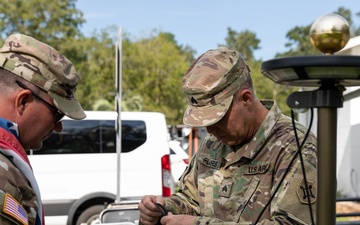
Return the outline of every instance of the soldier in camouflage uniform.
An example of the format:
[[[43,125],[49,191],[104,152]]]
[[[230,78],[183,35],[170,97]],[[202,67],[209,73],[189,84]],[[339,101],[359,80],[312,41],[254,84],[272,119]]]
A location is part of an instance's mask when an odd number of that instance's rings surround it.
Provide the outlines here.
[[[282,114],[276,103],[271,100],[261,101],[256,98],[250,75],[250,70],[241,57],[239,52],[222,47],[217,49],[208,51],[199,57],[190,67],[183,77],[183,89],[188,98],[189,103],[184,116],[184,124],[194,127],[206,127],[208,133],[180,179],[178,192],[167,198],[162,198],[158,196],[144,196],[139,204],[140,216],[140,222],[145,225],[155,224],[160,220],[162,225],[189,224],[197,225],[218,224],[226,225],[239,224],[312,224],[311,214],[315,217],[316,203],[316,167],[317,163],[316,148],[316,138],[310,133],[301,151],[306,173],[306,181],[303,175],[298,149],[291,118]],[[301,143],[306,133],[307,129],[300,124],[296,123],[296,132]],[[162,217],[154,203],[161,203],[169,213]]]
[[[39,189],[26,153],[30,149],[38,149],[42,147],[42,141],[48,137],[52,131],[60,132],[62,128],[61,118],[65,115],[74,119],[82,119],[86,117],[85,113],[74,95],[78,81],[78,76],[72,63],[53,48],[31,37],[21,34],[13,34],[6,39],[4,44],[0,50],[0,165],[0,225],[16,224],[27,225],[44,225],[43,209]]]

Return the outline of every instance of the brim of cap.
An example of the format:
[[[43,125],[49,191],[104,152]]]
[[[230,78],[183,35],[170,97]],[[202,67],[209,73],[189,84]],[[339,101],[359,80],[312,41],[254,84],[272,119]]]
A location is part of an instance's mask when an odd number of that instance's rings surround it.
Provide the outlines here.
[[[203,107],[197,107],[190,105],[188,105],[186,110],[184,114],[183,121],[185,125],[193,127],[204,127],[212,125],[216,123],[220,120],[221,120],[228,110],[232,102],[234,96],[230,96],[222,102],[216,105],[207,106]]]
[[[68,99],[58,95],[52,92],[48,92],[48,94],[52,97],[53,101],[53,102],[57,108],[67,116],[73,119],[77,120],[81,120],[87,117],[86,116],[86,115],[80,104],[76,98]]]

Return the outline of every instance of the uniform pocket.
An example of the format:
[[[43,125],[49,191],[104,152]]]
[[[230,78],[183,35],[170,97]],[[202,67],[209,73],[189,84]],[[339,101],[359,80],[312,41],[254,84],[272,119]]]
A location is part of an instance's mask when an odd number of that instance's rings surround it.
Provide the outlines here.
[[[248,184],[242,188],[247,188],[244,194],[239,198],[237,203],[238,205],[238,207],[236,215],[234,219],[238,222],[243,215],[243,213],[246,207],[249,207],[249,204],[251,204],[253,200],[252,198],[260,182],[260,180],[257,176],[253,176]],[[238,190],[233,190],[236,191]]]

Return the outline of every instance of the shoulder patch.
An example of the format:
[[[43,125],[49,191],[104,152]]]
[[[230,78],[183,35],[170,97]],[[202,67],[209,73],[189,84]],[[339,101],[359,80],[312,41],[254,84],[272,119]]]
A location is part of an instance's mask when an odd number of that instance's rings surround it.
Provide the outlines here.
[[[296,193],[297,191],[297,195],[300,202],[304,204],[308,204],[308,193],[309,195],[311,204],[315,203],[316,199],[316,187],[313,181],[307,181],[308,188],[307,186],[308,192],[306,189],[305,183],[304,179],[299,183]]]
[[[6,193],[4,196],[2,211],[3,213],[7,215],[11,218],[19,222],[24,225],[28,225],[28,221],[27,214],[25,210],[16,199],[13,198],[10,194]]]

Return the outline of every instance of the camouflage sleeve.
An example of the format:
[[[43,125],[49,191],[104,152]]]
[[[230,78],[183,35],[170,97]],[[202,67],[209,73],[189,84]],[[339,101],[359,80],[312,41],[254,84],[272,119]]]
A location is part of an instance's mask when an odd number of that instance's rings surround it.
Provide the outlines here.
[[[25,177],[11,161],[4,155],[0,153],[0,225],[23,225],[25,224],[32,225],[36,224],[37,200],[35,194],[29,185],[28,181]]]
[[[280,183],[280,187],[276,192],[275,196],[257,224],[265,225],[286,224],[291,224],[300,225],[311,224],[310,212],[308,204],[308,199],[310,200],[313,214],[315,221],[316,207],[316,175],[316,167],[317,163],[316,148],[316,140],[314,136],[310,135],[302,151],[306,176],[307,190],[306,187],[302,167],[297,150],[297,144],[293,137],[281,137],[287,140],[283,145],[279,146],[282,150],[279,155],[274,156],[274,167],[270,184],[272,194]],[[184,214],[196,216],[195,225],[204,225],[215,224],[213,225],[253,224],[255,220],[250,221],[241,216],[236,220],[224,220],[213,217],[205,217],[200,215],[200,207],[202,200],[198,190],[197,182],[198,182],[197,172],[198,168],[198,152],[193,158],[189,166],[180,179],[180,188],[178,193],[174,194],[165,200],[165,205],[166,209],[174,214]],[[254,209],[255,214],[265,206],[266,202],[260,206],[260,208]],[[303,135],[298,139],[302,140]],[[262,202],[258,199],[257,203]],[[295,157],[295,161],[291,161]],[[283,181],[280,180],[284,177]]]
[[[280,188],[271,203],[270,210],[270,219],[260,219],[258,225],[280,225],[284,224],[301,225],[312,224],[310,214],[308,203],[308,195],[309,193],[313,215],[315,221],[316,207],[315,203],[316,201],[316,165],[317,161],[316,152],[316,145],[311,142],[306,144],[302,151],[308,189],[308,193],[305,189],[304,181],[301,164],[299,156],[297,156],[289,171],[282,182]],[[289,145],[287,151],[293,152],[290,154],[283,154],[282,158],[279,159],[275,177],[274,190],[292,159],[297,150],[297,146]],[[234,221],[224,221],[216,218],[202,217],[197,217],[195,221],[194,225],[235,225],[252,224],[256,221],[244,221],[241,217],[238,222]]]
[[[17,202],[18,200],[13,197],[19,193],[19,187],[13,185],[14,181],[12,171],[12,165],[3,154],[0,153],[0,225],[22,225],[22,222],[28,222],[19,220],[15,213],[12,212],[12,209],[20,209],[24,208]]]
[[[316,164],[317,166],[316,146],[315,142],[311,141],[306,144],[302,150],[303,165],[305,170],[306,180],[305,180],[299,155],[297,154],[296,158],[282,182],[280,187],[271,203],[270,216],[271,214],[271,221],[263,220],[260,224],[264,225],[277,224],[311,224],[311,217],[308,203],[310,200],[314,220],[316,220],[316,204],[317,182],[316,178],[317,174]],[[287,151],[293,151],[293,154],[284,154],[283,158],[280,160],[275,177],[275,182],[273,190],[277,187],[280,180],[290,163],[297,149],[295,146],[289,146]]]
[[[193,224],[194,225],[210,225],[208,224],[215,225],[250,225],[253,223],[249,222],[242,222],[244,221],[239,222],[235,222],[223,221],[219,219],[206,217],[198,217]]]
[[[165,199],[165,205],[166,209],[174,214],[200,215],[199,201],[198,197],[197,178],[196,170],[197,164],[197,154],[195,153],[190,162],[189,165],[182,175],[180,179],[178,192]]]
[[[19,217],[12,216],[10,210],[6,210],[6,200],[7,196],[5,192],[2,190],[0,190],[0,205],[1,209],[0,214],[0,224],[3,225],[23,225],[22,221],[16,219]],[[11,195],[10,197],[12,198]],[[23,221],[26,222],[28,221]]]

